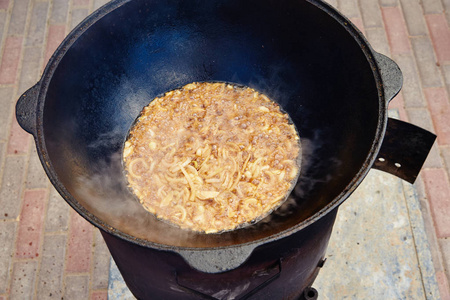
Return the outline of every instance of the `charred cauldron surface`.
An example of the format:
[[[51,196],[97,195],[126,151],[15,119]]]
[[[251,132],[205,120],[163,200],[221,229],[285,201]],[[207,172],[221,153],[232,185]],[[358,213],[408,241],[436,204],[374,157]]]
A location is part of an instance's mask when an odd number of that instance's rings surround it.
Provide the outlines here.
[[[273,1],[198,1],[194,3],[183,1],[130,1],[106,15],[84,31],[66,51],[48,79],[45,100],[39,103],[43,112],[41,141],[53,174],[75,204],[79,205],[100,220],[123,232],[143,240],[167,245],[200,247],[225,246],[254,241],[291,229],[326,207],[337,202],[336,198],[349,188],[374,153],[385,122],[386,99],[381,98],[373,69],[375,62],[368,48],[364,52],[345,27],[337,26],[333,18],[307,1],[285,1],[282,6]],[[187,83],[208,80],[231,82],[253,87],[279,103],[289,114],[300,132],[304,151],[302,171],[295,193],[295,209],[281,209],[268,219],[248,228],[218,235],[187,234],[157,220],[140,207],[126,188],[120,160],[121,147],[131,124],[149,99]]]
[[[153,290],[174,292],[175,287],[147,284],[145,279],[159,278],[157,265],[163,270],[168,282],[179,282],[200,270],[211,282],[227,273],[207,274],[228,271],[244,274],[245,270],[236,267],[258,270],[260,266],[279,274],[275,278],[285,278],[300,272],[298,290],[280,287],[278,297],[283,298],[297,297],[314,278],[320,260],[323,256],[338,206],[358,185],[373,164],[380,150],[386,128],[388,102],[401,88],[401,72],[391,60],[373,51],[355,27],[335,10],[318,0],[223,0],[178,1],[118,0],[109,3],[80,24],[64,41],[49,62],[41,80],[21,97],[17,105],[17,118],[22,127],[34,135],[42,163],[51,181],[67,202],[89,221],[103,230],[105,239],[128,285],[138,297],[145,298]],[[290,116],[300,133],[303,151],[301,172],[297,185],[286,203],[269,216],[252,226],[220,234],[202,234],[181,230],[158,220],[141,207],[126,186],[121,163],[122,146],[130,126],[148,100],[193,81],[223,81],[251,87],[277,101]],[[423,134],[417,139],[408,139],[405,148],[412,149],[419,145],[413,164],[414,172],[400,172],[404,178],[413,181],[435,138],[432,134],[419,130]],[[269,265],[262,266],[259,257],[270,257]],[[392,149],[396,139],[391,135],[386,149]],[[394,122],[396,130],[409,124]],[[374,166],[393,172],[380,162]],[[286,260],[293,266],[301,265],[301,269],[287,267]],[[250,295],[248,290],[242,290],[240,295]],[[409,125],[412,133],[418,130]]]

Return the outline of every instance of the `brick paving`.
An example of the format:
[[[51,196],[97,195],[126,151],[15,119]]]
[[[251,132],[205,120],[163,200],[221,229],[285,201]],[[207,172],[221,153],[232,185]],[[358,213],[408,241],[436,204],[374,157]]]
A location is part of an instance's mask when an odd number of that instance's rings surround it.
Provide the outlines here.
[[[75,213],[69,207],[49,183],[38,158],[32,137],[21,129],[15,120],[14,107],[17,98],[27,89],[37,82],[48,60],[65,35],[88,14],[106,2],[90,0],[84,1],[48,0],[0,0],[0,299],[107,299],[109,264],[109,253],[98,231]]]
[[[85,17],[107,1],[103,0],[0,0],[0,299],[107,299],[109,260],[109,253],[98,231],[75,213],[61,198],[48,181],[38,159],[32,137],[20,129],[14,117],[14,105],[19,96],[36,82],[53,52],[68,32]],[[401,93],[391,103],[391,108],[397,109],[401,118],[437,133],[438,139],[415,186],[420,196],[420,201],[442,299],[450,299],[449,279],[450,275],[450,186],[449,182],[450,166],[450,0],[329,0],[328,2],[346,15],[366,36],[374,49],[394,59],[400,66],[404,75],[404,86]]]
[[[450,119],[450,14],[450,0],[361,0],[357,1],[339,0],[329,1],[329,3],[345,14],[360,28],[360,23],[353,21],[361,16],[363,23],[361,29],[375,50],[387,55],[395,60],[401,68],[404,76],[404,85],[401,93],[391,102],[390,107],[398,110],[400,118],[437,133],[438,139],[425,163],[424,168],[415,185],[420,197],[424,219],[431,248],[432,257],[442,299],[450,299],[449,279],[450,275],[450,205],[450,147],[449,143]]]

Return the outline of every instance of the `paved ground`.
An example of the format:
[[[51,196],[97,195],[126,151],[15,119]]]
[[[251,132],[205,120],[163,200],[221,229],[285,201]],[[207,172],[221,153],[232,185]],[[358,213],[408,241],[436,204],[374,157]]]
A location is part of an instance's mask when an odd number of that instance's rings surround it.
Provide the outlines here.
[[[106,299],[108,294],[109,254],[97,230],[75,214],[53,189],[47,179],[37,158],[32,138],[21,130],[14,119],[14,104],[18,97],[38,80],[46,63],[54,50],[67,33],[87,15],[105,2],[105,0],[0,0],[0,299]],[[404,75],[404,88],[389,107],[399,112],[400,118],[438,133],[438,139],[420,176],[413,188],[418,200],[421,221],[424,226],[435,276],[441,299],[450,299],[450,219],[448,215],[450,208],[450,98],[450,0],[332,0],[328,1],[351,19],[363,32],[376,50],[394,59],[400,66]],[[423,287],[424,294],[433,299]],[[424,267],[418,262],[419,269]]]
[[[319,299],[441,299],[437,280],[421,211],[419,197],[414,187],[391,175],[377,170],[371,170],[362,184],[340,208],[327,251],[327,262],[313,285],[319,291]]]

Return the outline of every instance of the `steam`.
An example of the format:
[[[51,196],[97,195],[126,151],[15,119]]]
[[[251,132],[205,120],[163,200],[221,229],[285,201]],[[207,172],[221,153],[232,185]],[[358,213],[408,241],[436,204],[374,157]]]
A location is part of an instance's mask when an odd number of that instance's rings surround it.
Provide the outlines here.
[[[100,148],[109,149],[117,149],[114,152],[93,162],[81,169],[83,170],[75,179],[76,184],[71,192],[77,201],[92,214],[105,223],[119,230],[128,235],[150,241],[170,244],[175,240],[190,240],[192,233],[185,230],[181,230],[176,227],[160,221],[153,215],[145,210],[128,187],[122,164],[122,144],[125,138],[123,129],[115,128],[109,132],[99,135],[96,140],[87,145],[88,151],[95,151]]]
[[[293,190],[282,205],[268,216],[261,220],[259,225],[263,228],[278,227],[283,225],[287,219],[291,218],[295,224],[289,224],[294,225],[310,217],[315,213],[314,206],[320,207],[315,202],[314,193],[321,192],[320,186],[324,186],[334,178],[333,174],[333,170],[337,170],[341,165],[341,161],[332,156],[325,159],[319,155],[317,153],[329,147],[324,141],[324,132],[316,130],[311,138],[302,137],[301,132],[300,133],[302,152],[301,166],[299,178]],[[330,170],[324,174],[323,170]]]
[[[191,231],[182,229],[157,219],[154,215],[145,210],[129,188],[122,164],[122,145],[126,134],[123,129],[117,127],[109,132],[99,135],[97,139],[87,146],[87,151],[99,148],[116,149],[109,155],[101,158],[87,166],[83,170],[76,178],[76,185],[71,192],[80,203],[91,213],[105,223],[133,237],[165,245],[208,246],[208,239],[204,240],[204,235]],[[302,162],[299,179],[295,187],[284,203],[269,215],[253,225],[246,227],[252,230],[259,231],[258,236],[267,229],[269,233],[275,228],[287,228],[300,222],[310,216],[311,211],[305,210],[315,200],[309,198],[314,190],[331,180],[332,174],[324,176],[317,170],[322,169],[334,169],[340,167],[340,162],[332,157],[326,160],[321,160],[316,153],[329,146],[324,143],[323,132],[318,131],[310,138],[302,137],[300,132],[302,152]],[[217,239],[219,244],[228,239],[234,243],[232,235],[222,235],[212,236],[213,241]]]
[[[202,234],[182,229],[157,219],[154,215],[145,210],[129,188],[122,164],[122,155],[123,145],[129,128],[144,106],[153,99],[149,94],[155,91],[138,89],[136,84],[122,78],[118,93],[112,97],[120,97],[121,101],[111,101],[119,104],[116,109],[118,114],[109,119],[115,123],[110,130],[105,130],[93,141],[89,143],[84,151],[102,153],[108,153],[93,162],[85,162],[86,166],[81,166],[81,172],[77,172],[76,183],[70,192],[74,195],[75,199],[91,213],[105,223],[133,237],[166,245],[208,246],[211,242],[219,244],[236,244],[236,235],[231,234],[205,238]],[[283,204],[269,215],[258,222],[247,227],[251,230],[272,232],[300,222],[310,216],[311,211],[305,210],[306,205],[315,201],[311,197],[311,193],[332,179],[333,172],[324,175],[323,170],[334,170],[342,164],[332,155],[325,159],[317,153],[331,146],[324,141],[329,141],[329,133],[318,130],[306,136],[299,129],[302,155],[300,173],[298,181],[291,193]],[[266,91],[262,88],[257,89],[268,95],[283,106],[283,99],[278,99],[278,95],[283,94],[280,86],[276,88],[270,88]],[[182,81],[186,78],[173,71],[173,75],[167,74],[164,78],[176,82]],[[274,82],[282,81],[278,76],[283,71],[281,67],[272,73]],[[300,108],[295,107],[294,114],[301,115],[306,113]],[[293,221],[286,222],[290,217]],[[255,82],[257,86],[261,83]]]

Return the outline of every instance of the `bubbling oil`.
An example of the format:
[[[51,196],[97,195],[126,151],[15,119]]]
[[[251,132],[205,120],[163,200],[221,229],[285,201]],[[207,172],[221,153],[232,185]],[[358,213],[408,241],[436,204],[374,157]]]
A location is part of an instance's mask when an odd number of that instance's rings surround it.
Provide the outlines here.
[[[287,113],[283,112],[277,103],[253,89],[226,83],[212,82],[195,82],[166,93],[150,102],[142,111],[130,131],[123,148],[123,163],[129,186],[145,209],[160,219],[185,229],[207,233],[218,233],[242,227],[262,219],[282,204],[294,186],[299,174],[301,151],[299,134]]]

